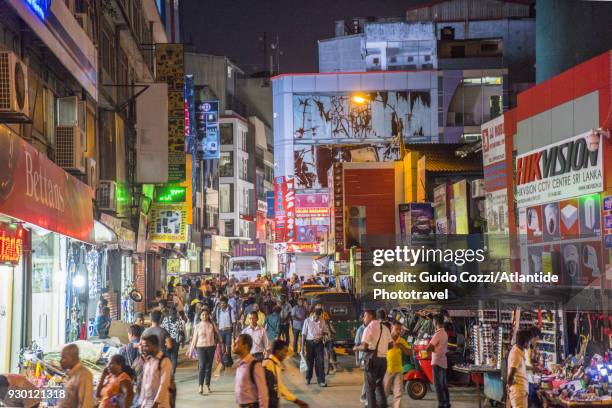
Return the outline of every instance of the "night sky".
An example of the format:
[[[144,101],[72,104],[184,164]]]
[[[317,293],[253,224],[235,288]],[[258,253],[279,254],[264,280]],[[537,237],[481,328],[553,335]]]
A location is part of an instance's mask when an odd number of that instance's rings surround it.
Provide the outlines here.
[[[278,35],[282,52],[280,67],[281,72],[318,72],[318,63],[317,40],[334,37],[334,21],[342,19],[349,20],[353,17],[382,16],[404,16],[408,5],[424,2],[417,0],[215,0],[182,0],[183,14],[183,42],[190,43],[186,50],[216,55],[225,55],[233,60],[248,73],[262,70],[263,62],[263,42],[259,40],[263,32],[267,32],[268,43]]]

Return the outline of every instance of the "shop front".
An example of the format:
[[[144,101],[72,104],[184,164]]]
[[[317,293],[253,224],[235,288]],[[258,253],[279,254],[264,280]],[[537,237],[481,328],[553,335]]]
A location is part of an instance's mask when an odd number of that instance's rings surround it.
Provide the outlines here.
[[[12,152],[0,159],[0,213],[2,244],[0,275],[0,325],[4,326],[0,334],[10,340],[5,343],[11,360],[0,352],[0,369],[15,370],[19,350],[33,342],[44,350],[56,350],[65,343],[83,337],[86,321],[87,295],[97,276],[98,265],[89,261],[88,257],[94,249],[89,243],[95,242],[95,236],[92,204],[93,194],[92,190],[57,166],[44,155],[13,133],[4,128],[0,136],[0,152]],[[16,256],[16,240],[20,242],[19,246],[26,249]]]

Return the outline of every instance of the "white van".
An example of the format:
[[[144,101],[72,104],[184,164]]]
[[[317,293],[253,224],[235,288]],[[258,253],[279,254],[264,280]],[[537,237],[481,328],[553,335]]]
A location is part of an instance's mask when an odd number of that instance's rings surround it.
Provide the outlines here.
[[[266,273],[265,258],[258,256],[242,256],[240,257],[232,257],[229,261],[229,278],[233,277],[238,281],[248,280],[249,281],[254,281],[257,277],[257,275],[264,276]]]

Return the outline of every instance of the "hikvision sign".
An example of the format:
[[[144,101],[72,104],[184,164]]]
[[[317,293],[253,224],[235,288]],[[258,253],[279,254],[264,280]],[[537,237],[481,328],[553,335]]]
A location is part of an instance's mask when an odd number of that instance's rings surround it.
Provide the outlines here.
[[[516,158],[516,183],[517,187],[516,196],[518,207],[524,207],[603,191],[602,137],[597,131],[589,131],[543,148],[531,151]]]

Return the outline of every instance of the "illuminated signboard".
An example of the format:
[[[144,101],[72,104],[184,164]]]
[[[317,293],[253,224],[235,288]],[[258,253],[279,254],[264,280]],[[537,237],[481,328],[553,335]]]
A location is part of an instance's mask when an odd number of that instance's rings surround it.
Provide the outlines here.
[[[7,263],[15,266],[18,263],[22,253],[24,236],[24,229],[19,225],[9,225],[0,223],[0,263]]]
[[[176,186],[165,186],[161,187],[156,187],[154,202],[159,203],[181,203],[186,201],[186,187]]]
[[[48,11],[50,8],[51,4],[51,0],[25,0],[25,1],[38,17],[44,20]]]

